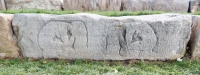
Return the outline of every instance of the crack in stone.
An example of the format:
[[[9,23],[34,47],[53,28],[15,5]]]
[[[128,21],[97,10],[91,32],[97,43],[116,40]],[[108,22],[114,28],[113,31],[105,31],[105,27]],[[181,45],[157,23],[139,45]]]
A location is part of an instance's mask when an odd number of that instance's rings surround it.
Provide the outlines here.
[[[122,0],[120,6],[121,4],[120,8],[120,12],[121,11],[125,10],[122,8],[124,8],[124,4]]]

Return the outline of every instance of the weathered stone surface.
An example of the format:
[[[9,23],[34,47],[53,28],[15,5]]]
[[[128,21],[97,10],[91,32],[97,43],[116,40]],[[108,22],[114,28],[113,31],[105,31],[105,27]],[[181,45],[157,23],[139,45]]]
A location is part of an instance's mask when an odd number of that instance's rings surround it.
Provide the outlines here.
[[[121,0],[65,0],[63,1],[64,7],[63,5],[64,9],[65,10],[72,10],[87,11],[120,11],[121,4]]]
[[[0,10],[5,10],[6,9],[5,6],[4,0],[0,0]]]
[[[197,11],[198,10],[199,2],[200,1],[195,0],[191,0],[189,3],[189,12],[192,12],[193,13]]]
[[[188,12],[189,4],[189,2],[190,0],[158,0],[64,0],[64,9],[67,10],[74,10],[91,11],[156,11],[173,12]]]
[[[4,14],[0,14],[0,58],[11,57],[18,57],[19,55],[18,50],[19,52],[19,49],[16,45],[16,39],[13,35],[13,32],[11,26],[11,21],[13,17],[13,15]]]
[[[192,12],[193,13],[200,10],[200,0],[191,0],[189,4],[190,5],[189,8],[189,12]]]
[[[84,59],[107,60],[114,60],[137,59],[161,60],[170,59],[175,59],[179,58],[183,56],[185,52],[186,45],[190,37],[191,29],[191,16],[183,15],[157,15],[145,16],[113,17],[108,17],[91,14],[79,14],[63,15],[27,14],[15,14],[12,22],[14,30],[18,40],[18,44],[22,51],[23,56],[27,57],[42,58],[42,57],[47,58],[52,58],[75,59]]]
[[[62,6],[61,0],[5,0],[6,5],[7,9],[13,10],[24,9],[40,9],[55,10],[61,10]]]
[[[172,12],[186,12],[188,11],[189,3],[190,0],[122,0],[122,10],[127,11],[157,11]]]
[[[199,23],[200,19],[200,16],[193,16],[192,31],[191,37],[189,42],[189,46],[191,51],[192,57],[192,59],[200,59],[200,21]]]

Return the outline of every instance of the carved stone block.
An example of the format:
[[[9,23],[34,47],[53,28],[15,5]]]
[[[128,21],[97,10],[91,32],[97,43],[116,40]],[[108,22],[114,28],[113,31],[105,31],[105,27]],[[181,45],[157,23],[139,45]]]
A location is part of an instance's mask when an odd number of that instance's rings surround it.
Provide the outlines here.
[[[115,60],[138,59],[161,60],[181,58],[184,54],[186,50],[186,45],[190,37],[191,31],[191,16],[187,15],[175,15],[171,14],[143,16],[138,16],[116,17],[107,17],[98,15],[90,14],[82,14],[60,15],[33,14],[15,14],[13,21],[13,28],[18,40],[18,45],[22,50],[23,56],[27,57],[42,58],[50,58],[73,59],[84,59],[107,60]]]

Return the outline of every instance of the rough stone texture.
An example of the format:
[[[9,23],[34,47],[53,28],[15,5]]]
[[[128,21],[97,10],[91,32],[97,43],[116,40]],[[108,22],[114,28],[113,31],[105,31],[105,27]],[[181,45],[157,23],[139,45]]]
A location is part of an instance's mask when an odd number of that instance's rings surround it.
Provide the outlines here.
[[[7,9],[13,10],[24,9],[40,9],[55,10],[61,10],[62,6],[61,0],[5,0],[6,5]]]
[[[64,5],[64,10],[72,10],[87,11],[120,11],[121,4],[121,0],[65,0],[63,1]]]
[[[189,2],[190,0],[158,0],[64,0],[64,9],[67,10],[74,10],[91,11],[156,11],[173,12],[188,12],[189,4]]]
[[[14,58],[12,57],[17,57],[19,56],[19,52],[18,54],[19,49],[16,45],[16,39],[13,35],[13,32],[11,26],[11,21],[13,17],[13,15],[5,14],[0,14],[0,58],[4,58],[9,57]]]
[[[200,16],[193,16],[192,31],[191,37],[189,42],[189,46],[191,51],[192,57],[192,59],[200,59],[200,21],[199,23],[200,19]]]
[[[157,11],[172,12],[186,12],[188,11],[189,3],[190,0],[122,0],[122,10],[127,11]]]
[[[117,17],[108,17],[91,14],[79,14],[63,15],[29,14],[15,14],[12,22],[14,30],[18,40],[18,44],[22,51],[23,56],[27,57],[40,58],[51,58],[74,59],[84,59],[107,60],[114,60],[137,59],[162,60],[169,59],[174,59],[181,58],[184,54],[186,50],[186,45],[190,37],[191,31],[191,16],[185,15],[174,15],[170,14],[166,15],[159,15],[141,16]]]
[[[6,9],[5,6],[4,0],[0,0],[0,10],[5,10]]]
[[[198,11],[199,3],[199,1],[197,0],[191,0],[189,3],[189,12],[195,13],[194,12]]]

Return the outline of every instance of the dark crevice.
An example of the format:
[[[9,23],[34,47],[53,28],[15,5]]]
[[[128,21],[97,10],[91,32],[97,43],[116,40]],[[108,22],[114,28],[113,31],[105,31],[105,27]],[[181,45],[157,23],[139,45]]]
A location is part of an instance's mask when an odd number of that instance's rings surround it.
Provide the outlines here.
[[[191,1],[189,1],[188,11],[186,12],[191,13]]]
[[[122,36],[123,34],[124,44],[126,41],[126,29],[123,29]]]
[[[121,11],[125,10],[123,9],[124,5],[123,1],[122,3],[121,1],[120,11]]]
[[[193,44],[189,41],[186,46],[186,51],[184,57],[187,58],[191,59],[192,55],[192,51],[191,44]]]
[[[19,51],[18,49],[19,57],[20,58],[26,58],[23,56],[23,52],[21,48],[20,49],[18,45]]]
[[[192,56],[192,49],[193,51],[192,46],[196,45],[193,43],[195,40],[194,35],[196,34],[195,30],[196,32],[198,27],[196,26],[198,25],[193,24],[193,21],[191,24],[191,33],[190,37],[189,35],[190,39],[187,44],[186,47],[186,51],[184,57],[186,58],[190,58],[191,60]],[[195,19],[195,17],[192,17],[192,21],[196,20]]]
[[[64,2],[61,1],[60,4],[61,2],[61,10],[64,11]]]
[[[72,35],[71,31],[69,30],[68,29],[67,34],[69,41]]]
[[[108,43],[108,35],[106,35],[106,44],[105,47],[106,45],[105,50],[106,51],[107,51]],[[104,52],[106,53],[108,52],[106,52]]]
[[[61,9],[63,12],[64,10],[64,8],[62,4]]]
[[[123,47],[123,43],[121,42],[124,42],[119,39],[121,38],[118,38],[120,47],[121,50]]]
[[[5,3],[6,0],[4,0],[5,9],[8,10],[7,5],[6,1]]]
[[[19,32],[19,27],[17,26],[15,26],[16,30],[17,32],[16,32],[15,32],[12,22],[11,23],[11,30],[14,36],[17,38],[17,34],[19,33],[16,33]]]

